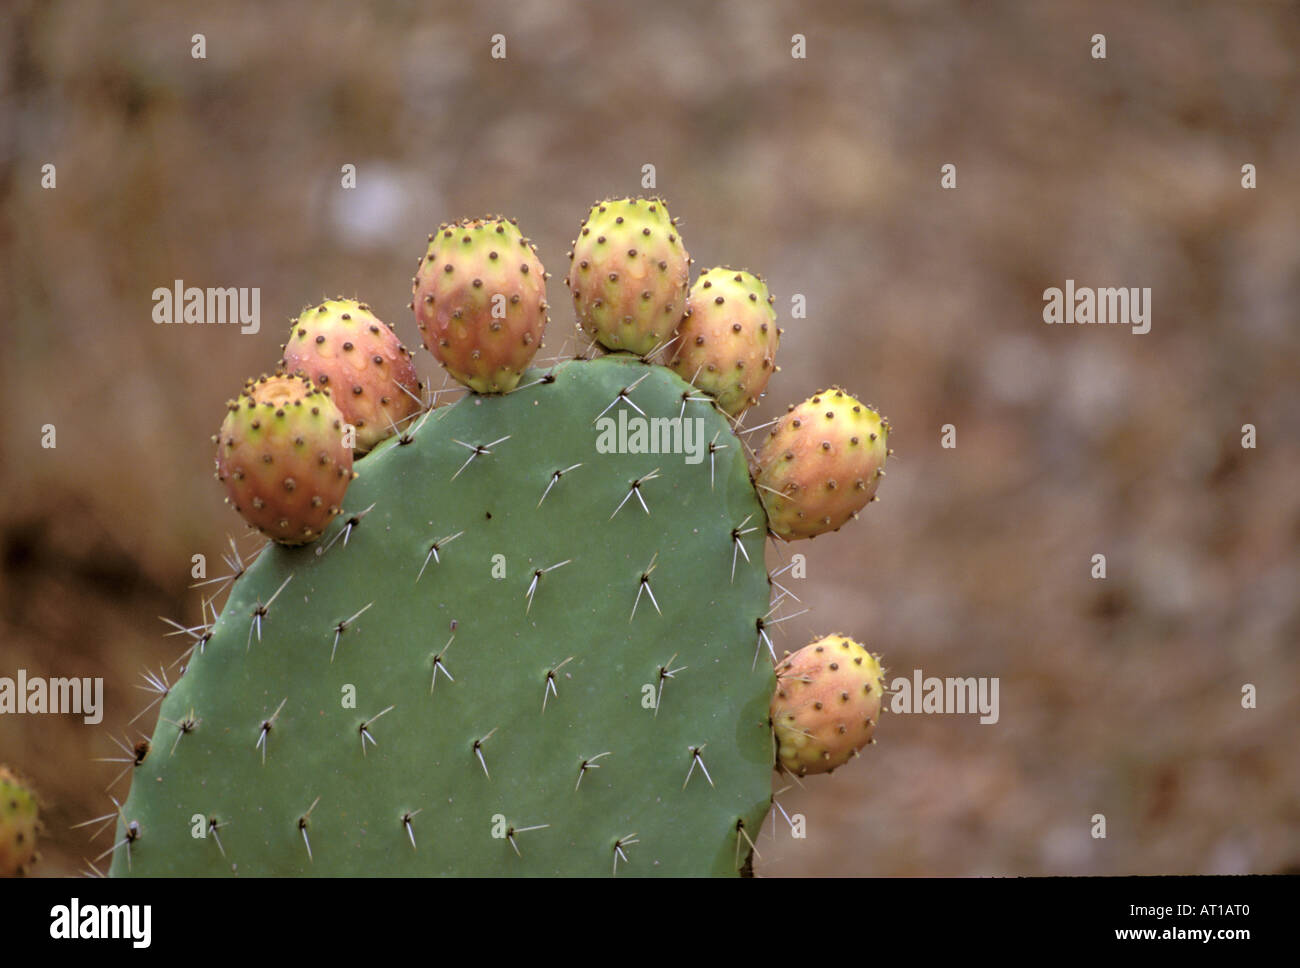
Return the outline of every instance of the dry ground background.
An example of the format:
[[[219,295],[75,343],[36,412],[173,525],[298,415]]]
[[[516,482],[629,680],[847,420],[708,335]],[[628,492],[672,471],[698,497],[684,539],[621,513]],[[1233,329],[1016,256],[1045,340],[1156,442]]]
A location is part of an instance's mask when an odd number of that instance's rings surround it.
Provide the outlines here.
[[[239,381],[268,367],[289,315],[325,294],[359,295],[418,346],[407,304],[410,264],[439,220],[499,210],[517,217],[555,271],[588,204],[604,194],[638,192],[641,165],[651,162],[699,268],[724,262],[764,271],[781,307],[783,368],[753,424],[830,383],[844,383],[891,416],[898,456],[875,504],[857,525],[804,546],[810,577],[796,588],[813,612],[786,625],[788,648],[833,629],[862,636],[898,674],[1001,677],[1001,721],[992,726],[959,716],[887,716],[865,759],[781,796],[786,809],[807,816],[807,840],[765,830],[757,870],[766,875],[1275,872],[1300,866],[1300,605],[1300,324],[1300,110],[1300,8],[1290,3],[864,3],[516,2],[387,4],[78,2],[17,0],[0,13],[0,292],[0,674],[105,676],[107,716],[99,729],[68,716],[0,718],[0,758],[31,774],[49,806],[43,875],[75,874],[91,847],[68,825],[103,812],[112,744],[145,697],[132,683],[177,654],[157,615],[198,620],[189,556],[215,558],[239,524],[212,478],[209,438]],[[153,325],[151,291],[178,278],[193,286],[260,286],[264,332]],[[1083,285],[1152,287],[1153,329],[1044,326],[1041,291],[1069,277]],[[573,328],[557,270],[550,350]],[[942,164],[957,164],[958,189],[939,189]],[[358,189],[340,189],[342,164],[358,165]],[[807,296],[808,318],[789,319],[791,294]],[[491,34],[506,34],[508,58],[490,59]],[[1108,579],[1090,578],[1092,554],[1108,556]],[[1258,686],[1258,709],[1241,708],[1242,683]],[[1092,34],[1107,35],[1107,59],[1089,57]],[[42,424],[57,425],[57,449],[39,447]],[[57,164],[57,189],[41,189],[42,164]],[[1242,164],[1257,165],[1259,188],[1242,189]],[[1107,815],[1107,839],[1089,836],[1092,814]],[[793,33],[807,35],[807,59],[789,56]],[[1241,448],[1241,425],[1258,427],[1258,448]],[[957,448],[939,447],[944,423],[957,426]],[[206,60],[189,55],[196,32],[206,34]]]

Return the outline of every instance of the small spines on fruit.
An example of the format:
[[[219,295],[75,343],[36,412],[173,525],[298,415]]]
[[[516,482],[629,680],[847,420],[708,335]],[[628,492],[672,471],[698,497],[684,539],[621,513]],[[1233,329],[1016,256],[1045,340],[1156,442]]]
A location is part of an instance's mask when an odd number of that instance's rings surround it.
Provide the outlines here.
[[[286,372],[306,376],[320,389],[328,389],[345,422],[355,426],[355,453],[365,454],[421,409],[421,386],[411,355],[391,329],[375,316],[367,304],[338,298],[304,310],[294,323],[284,350],[283,362]]]
[[[815,641],[783,659],[777,666],[777,685],[769,710],[778,745],[777,760],[779,767],[797,775],[828,773],[847,761],[872,740],[882,706],[884,672],[877,658],[859,643],[842,635],[834,634]]]
[[[761,278],[746,271],[717,266],[702,273],[690,290],[685,317],[680,324],[671,367],[682,377],[714,397],[725,412],[735,417],[757,403],[775,369],[775,357],[781,331],[777,326],[772,297]]]
[[[29,870],[37,855],[37,837],[40,827],[38,800],[32,790],[6,766],[0,765],[0,876],[24,874]]]
[[[327,391],[315,389],[307,379],[297,376],[260,377],[247,383],[239,398],[228,403],[228,411],[217,438],[216,477],[225,485],[229,502],[250,524],[281,544],[304,545],[318,538],[327,524],[340,512],[346,490],[354,475],[352,449],[346,445],[343,417]]]
[[[841,389],[832,387],[794,406],[778,421],[758,453],[759,469],[755,479],[768,516],[769,530],[787,540],[812,537],[838,529],[874,498],[888,453],[889,421]]]
[[[572,246],[570,271],[565,283],[570,287],[579,328],[611,351],[625,351],[644,356],[671,339],[685,313],[690,257],[662,198],[609,199],[593,205]]]
[[[541,345],[547,318],[546,273],[533,244],[522,236],[514,220],[499,218],[469,219],[443,225],[431,236],[413,282],[413,308],[424,344],[455,379],[479,393],[504,393],[514,389]]]

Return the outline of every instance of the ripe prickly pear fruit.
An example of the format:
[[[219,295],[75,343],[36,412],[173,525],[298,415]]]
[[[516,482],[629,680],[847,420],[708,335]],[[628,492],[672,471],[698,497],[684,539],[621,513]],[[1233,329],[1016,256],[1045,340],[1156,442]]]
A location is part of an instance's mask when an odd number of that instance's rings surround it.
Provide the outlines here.
[[[504,393],[513,390],[540,347],[547,320],[545,290],[547,275],[532,243],[522,236],[515,221],[499,218],[469,219],[443,225],[431,236],[413,282],[413,307],[424,344],[455,379],[480,393]]]
[[[702,273],[690,290],[685,317],[678,328],[678,340],[671,366],[681,377],[710,394],[725,412],[735,417],[757,402],[775,368],[774,359],[781,331],[776,325],[773,299],[761,278],[746,271],[717,266]]]
[[[39,830],[39,808],[35,794],[7,767],[0,765],[0,876],[23,874],[27,872],[36,858],[37,835]]]
[[[643,356],[671,339],[685,312],[690,258],[662,199],[608,199],[593,206],[570,251],[571,267],[566,282],[572,293],[579,327],[611,351],[626,351]]]
[[[830,773],[871,742],[882,704],[884,672],[877,659],[860,644],[844,636],[833,633],[786,656],[777,667],[777,687],[769,709],[778,744],[778,762],[781,768],[801,776],[810,773]]]
[[[879,479],[884,476],[883,466],[888,455],[889,421],[839,388],[832,387],[795,406],[791,404],[758,453],[759,471],[755,479],[767,510],[769,530],[787,540],[813,537],[839,528],[875,497]]]
[[[301,545],[315,540],[341,508],[343,497],[354,475],[352,449],[346,441],[343,417],[327,391],[314,389],[306,378],[295,376],[260,377],[247,383],[238,400],[229,401],[227,414],[217,438],[216,477],[225,484],[229,503],[251,524],[282,545]]]
[[[284,349],[283,370],[309,378],[318,388],[331,390],[331,397],[346,422],[356,427],[355,453],[363,455],[421,409],[420,392],[422,388],[411,355],[390,328],[376,317],[366,303],[338,298],[304,310],[294,323]]]

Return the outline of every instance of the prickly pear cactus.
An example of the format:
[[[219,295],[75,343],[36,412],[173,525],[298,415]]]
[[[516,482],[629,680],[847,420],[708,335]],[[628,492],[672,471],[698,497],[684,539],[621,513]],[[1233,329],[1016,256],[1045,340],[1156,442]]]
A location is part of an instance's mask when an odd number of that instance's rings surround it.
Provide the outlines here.
[[[684,378],[713,396],[724,411],[736,417],[759,400],[775,368],[774,360],[781,332],[772,305],[774,298],[761,278],[744,270],[716,267],[702,273],[688,295],[686,315],[679,327],[671,367]]]
[[[620,354],[529,370],[511,394],[470,396],[421,416],[358,462],[344,510],[314,546],[268,545],[235,583],[221,615],[163,701],[156,730],[121,811],[111,871],[116,875],[729,874],[741,873],[770,804],[774,749],[768,708],[776,680],[760,635],[770,595],[763,559],[766,520],[740,444],[725,418],[672,371]]]
[[[326,391],[316,390],[306,378],[294,376],[263,377],[248,383],[238,399],[229,402],[227,415],[215,440],[218,446],[216,475],[227,489],[227,500],[257,528],[275,540],[293,545],[309,544],[321,535],[325,526],[341,512],[343,497],[353,477],[353,454],[343,435],[343,417]]]
[[[547,321],[546,282],[548,276],[538,258],[535,246],[522,235],[514,220],[500,218],[470,219],[443,225],[428,238],[428,246],[412,280],[412,306],[425,346],[455,378],[481,394],[513,391],[539,349]]]
[[[769,528],[785,540],[808,538],[839,529],[875,498],[886,460],[892,452],[888,446],[889,420],[836,386],[790,408],[771,431],[758,454],[757,486],[764,492]]]
[[[282,367],[285,372],[307,377],[318,389],[328,389],[343,418],[355,428],[355,449],[358,455],[364,454],[420,409],[420,383],[411,354],[392,331],[365,303],[339,298],[305,309],[293,323],[283,350]]]
[[[40,830],[39,805],[36,796],[30,787],[6,766],[0,764],[0,876],[25,874],[37,859],[37,838]]]
[[[811,773],[828,773],[842,765],[871,742],[882,707],[884,673],[877,657],[856,641],[842,635],[828,635],[785,657],[777,667],[778,685],[771,706],[771,717],[778,745],[778,757],[783,769],[801,776]]]
[[[570,251],[571,268],[565,284],[570,288],[580,329],[609,350],[648,354],[668,343],[683,317],[689,281],[690,257],[663,199],[608,199],[593,205]]]

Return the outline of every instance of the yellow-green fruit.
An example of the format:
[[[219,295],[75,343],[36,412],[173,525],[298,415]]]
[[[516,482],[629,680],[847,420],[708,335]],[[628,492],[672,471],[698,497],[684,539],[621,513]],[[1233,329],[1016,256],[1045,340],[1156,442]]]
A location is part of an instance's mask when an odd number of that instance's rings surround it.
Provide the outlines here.
[[[0,766],[0,876],[23,874],[27,872],[36,858],[36,848],[39,819],[38,803],[34,793],[8,767]]]
[[[809,538],[838,529],[874,498],[888,453],[889,421],[839,388],[832,387],[791,408],[778,422],[758,453],[759,470],[755,479],[767,512],[769,530],[785,540]]]
[[[498,217],[468,219],[442,226],[430,237],[413,281],[413,307],[424,344],[455,379],[480,394],[511,392],[539,350],[547,321],[546,274],[533,243],[522,235],[515,220]]]
[[[670,341],[685,313],[690,259],[663,199],[626,198],[605,200],[593,205],[570,251],[571,268],[565,284],[570,288],[580,329],[611,351],[624,351],[644,356]]]
[[[837,633],[822,638],[785,657],[777,667],[777,687],[769,710],[778,743],[778,766],[797,775],[831,772],[871,742],[881,709],[884,673],[877,658],[855,641]]]
[[[671,367],[682,377],[713,396],[725,412],[735,417],[758,402],[775,367],[775,356],[781,331],[777,326],[772,296],[761,278],[744,270],[716,267],[703,272],[689,292],[686,315],[678,329],[678,339]]]

